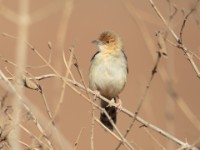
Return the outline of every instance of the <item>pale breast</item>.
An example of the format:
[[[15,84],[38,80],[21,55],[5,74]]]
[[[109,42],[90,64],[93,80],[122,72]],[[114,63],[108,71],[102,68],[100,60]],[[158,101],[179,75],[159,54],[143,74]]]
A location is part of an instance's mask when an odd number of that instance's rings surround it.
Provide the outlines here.
[[[124,55],[117,56],[109,56],[109,55],[105,57],[100,53],[98,54],[97,54],[93,60],[92,64],[91,64],[89,76],[90,86],[91,89],[100,91],[101,94],[106,97],[110,99],[119,95],[119,94],[123,89],[125,85],[127,78],[127,61]]]

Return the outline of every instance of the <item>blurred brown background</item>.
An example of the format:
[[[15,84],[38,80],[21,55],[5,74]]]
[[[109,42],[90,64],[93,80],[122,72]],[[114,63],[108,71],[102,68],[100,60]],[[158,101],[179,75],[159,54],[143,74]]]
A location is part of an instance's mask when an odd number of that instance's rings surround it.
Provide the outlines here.
[[[123,106],[132,112],[135,112],[150,77],[155,61],[157,54],[157,39],[155,35],[158,30],[167,31],[166,27],[157,15],[151,6],[149,0],[136,1],[138,0],[78,0],[68,1],[68,5],[64,0],[55,1],[51,0],[29,0],[29,13],[33,22],[28,29],[28,41],[47,59],[49,55],[49,50],[47,44],[50,40],[52,44],[53,55],[51,64],[64,76],[66,70],[62,58],[62,50],[68,50],[73,44],[75,47],[75,52],[77,59],[85,80],[88,86],[88,71],[91,57],[95,53],[96,47],[90,43],[103,31],[108,30],[112,30],[118,33],[122,38],[124,42],[124,48],[128,57],[129,65],[129,69],[128,82],[125,89],[120,96],[123,102]],[[168,58],[162,58],[158,68],[158,72],[154,77],[146,98],[140,111],[139,116],[176,137],[182,141],[192,143],[196,141],[200,136],[200,132],[190,120],[192,116],[187,117],[178,103],[177,99],[170,96],[169,89],[173,89],[180,98],[184,101],[198,120],[200,119],[200,91],[200,80],[197,76],[187,58],[181,50],[167,43],[167,48]],[[55,120],[57,128],[63,135],[73,146],[81,129],[84,128],[79,140],[77,149],[81,150],[90,148],[91,123],[91,105],[80,96],[67,87],[65,93],[64,101]],[[184,10],[187,14],[196,2],[195,0],[171,0],[171,11],[169,3],[165,0],[157,0],[154,2],[168,22],[170,14],[173,10],[172,7],[176,6],[177,12],[174,18],[171,22],[171,26],[178,35],[185,15],[180,11]],[[9,34],[18,37],[18,26],[10,20],[16,19],[7,9],[11,10],[15,15],[19,14],[19,0],[0,0],[0,32]],[[191,50],[200,56],[200,27],[198,23],[200,16],[200,6],[198,6],[196,11],[190,16],[186,24],[183,34],[183,43]],[[147,134],[144,128],[140,128],[141,124],[135,123],[133,128],[129,134],[127,140],[133,143],[134,149],[155,150],[162,148]],[[40,81],[40,83],[44,90],[50,108],[53,112],[60,96],[62,85],[59,79],[52,78]],[[95,122],[94,137],[94,149],[98,150],[107,149],[115,149],[119,142]],[[0,55],[8,60],[16,62],[16,39],[0,36]],[[26,95],[32,103],[40,109],[47,116],[41,96],[38,92],[27,89],[25,89]],[[149,129],[150,133],[167,149],[177,149],[179,146],[155,132]],[[119,111],[117,125],[122,133],[124,134],[132,119]],[[39,66],[44,64],[38,56],[28,48],[28,52],[27,61],[27,65],[34,66]],[[28,69],[35,76],[52,73],[51,69],[45,68],[40,69]],[[13,73],[15,68],[1,60],[0,64],[0,68],[6,75],[5,66]],[[74,66],[72,66],[72,71],[77,81],[81,82],[80,78]],[[68,9],[70,5],[71,12],[69,17],[63,16],[64,10]],[[1,96],[4,94],[5,90],[2,85],[0,89]],[[168,39],[176,44],[169,32]],[[194,57],[196,63],[200,68],[200,61]],[[32,127],[32,124],[27,121],[24,125]],[[62,33],[64,36],[64,45],[62,45]],[[96,109],[95,113],[98,117],[100,112]],[[126,149],[122,144],[121,149]],[[60,149],[58,145],[57,149]]]

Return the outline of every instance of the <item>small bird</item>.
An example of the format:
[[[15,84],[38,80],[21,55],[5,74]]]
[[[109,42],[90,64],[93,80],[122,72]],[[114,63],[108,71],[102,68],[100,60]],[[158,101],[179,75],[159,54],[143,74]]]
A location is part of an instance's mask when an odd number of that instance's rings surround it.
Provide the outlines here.
[[[111,31],[104,31],[106,32],[102,32],[97,40],[92,41],[93,44],[94,42],[97,46],[97,50],[98,50],[94,55],[91,60],[91,65],[89,71],[89,86],[92,90],[96,91],[102,95],[103,96],[110,100],[114,100],[115,104],[119,99],[119,95],[124,88],[127,81],[128,68],[127,59],[127,58],[123,50],[123,43],[119,35]],[[101,107],[105,109],[110,117],[113,121],[115,123],[116,123],[117,115],[117,109],[115,106],[111,106],[106,102],[102,100],[101,101]],[[113,130],[113,126],[110,122],[108,117],[102,112],[100,115],[100,121],[107,127],[111,130]]]

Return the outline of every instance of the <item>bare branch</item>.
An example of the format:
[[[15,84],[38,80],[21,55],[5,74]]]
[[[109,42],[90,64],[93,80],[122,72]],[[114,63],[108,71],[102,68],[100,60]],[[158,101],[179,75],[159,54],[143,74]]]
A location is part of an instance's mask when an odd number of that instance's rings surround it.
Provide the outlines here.
[[[180,42],[180,39],[176,34],[171,27],[172,26],[169,26],[167,22],[158,9],[154,3],[153,0],[149,0],[150,3],[153,8],[157,14],[161,19],[165,25],[169,30],[172,35],[178,44],[178,48],[182,49],[184,53],[184,55],[185,53],[189,61],[197,75],[198,78],[200,78],[200,73],[199,69],[193,59],[192,54],[191,56],[190,51],[182,42],[181,40]],[[185,25],[182,27],[183,29]],[[188,16],[186,19],[187,21]],[[184,24],[186,23],[182,23]]]
[[[84,127],[82,127],[75,142],[74,146],[74,150],[76,150],[77,149],[78,143],[82,134],[84,129],[86,128]]]

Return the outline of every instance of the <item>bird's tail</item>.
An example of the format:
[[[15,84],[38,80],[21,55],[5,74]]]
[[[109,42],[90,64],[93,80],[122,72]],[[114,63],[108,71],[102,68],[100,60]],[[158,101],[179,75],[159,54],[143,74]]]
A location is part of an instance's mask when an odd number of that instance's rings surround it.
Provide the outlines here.
[[[102,104],[102,108],[104,108],[107,113],[110,117],[111,120],[112,118],[112,120],[116,125],[117,115],[117,108],[113,106],[106,106]],[[100,120],[105,126],[111,130],[113,130],[113,126],[110,121],[109,119],[103,111],[100,115]]]

